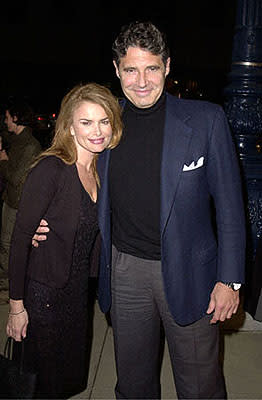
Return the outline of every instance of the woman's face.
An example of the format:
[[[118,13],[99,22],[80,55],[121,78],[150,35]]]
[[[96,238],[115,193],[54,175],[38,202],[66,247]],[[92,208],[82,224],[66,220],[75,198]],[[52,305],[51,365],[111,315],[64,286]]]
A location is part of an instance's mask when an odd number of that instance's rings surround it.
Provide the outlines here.
[[[92,154],[99,153],[109,146],[112,136],[112,128],[108,117],[103,107],[97,104],[85,101],[83,101],[75,110],[73,114],[73,121],[70,130],[74,138],[78,153],[80,152],[86,151]]]

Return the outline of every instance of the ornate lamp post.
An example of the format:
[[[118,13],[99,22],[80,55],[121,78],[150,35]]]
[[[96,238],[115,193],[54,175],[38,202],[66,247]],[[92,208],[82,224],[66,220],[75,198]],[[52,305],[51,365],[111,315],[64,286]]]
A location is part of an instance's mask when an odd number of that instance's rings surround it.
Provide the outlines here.
[[[225,109],[237,146],[242,169],[246,196],[248,231],[247,285],[247,297],[249,296],[248,292],[251,280],[254,279],[253,262],[259,240],[262,240],[262,0],[238,0],[234,39],[233,44],[231,71],[228,76],[229,82],[228,86],[224,89],[225,97]]]

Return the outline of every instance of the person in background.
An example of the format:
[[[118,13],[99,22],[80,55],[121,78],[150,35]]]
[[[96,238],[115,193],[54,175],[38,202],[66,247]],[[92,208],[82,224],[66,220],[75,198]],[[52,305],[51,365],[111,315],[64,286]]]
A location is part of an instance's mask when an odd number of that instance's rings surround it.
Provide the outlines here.
[[[112,149],[118,144],[122,131],[121,110],[117,100],[106,87],[93,83],[74,87],[64,98],[56,124],[54,137],[51,147],[41,154],[28,175],[23,189],[11,242],[9,269],[10,293],[10,310],[6,330],[8,335],[18,341],[24,340],[25,362],[28,368],[37,371],[38,381],[36,398],[67,398],[84,390],[86,386],[88,366],[87,351],[88,347],[87,332],[88,280],[90,269],[90,257],[98,232],[96,205],[99,179],[96,167],[98,154],[108,148]],[[48,241],[36,250],[31,245],[31,238],[42,217],[49,221],[52,228]]]
[[[211,399],[226,398],[226,389],[219,358],[219,322],[229,318],[236,313],[239,303],[239,291],[245,275],[245,217],[242,192],[242,185],[236,151],[225,114],[220,106],[204,101],[180,99],[164,91],[165,81],[170,69],[170,54],[165,36],[152,22],[138,22],[123,26],[113,45],[113,63],[123,91],[123,137],[119,146],[113,152],[106,150],[98,159],[98,170],[102,185],[99,191],[98,213],[101,236],[101,258],[99,280],[99,303],[103,312],[110,312],[112,323],[117,374],[116,399],[157,399],[161,398],[160,377],[161,324],[163,326],[169,350],[178,399]],[[47,220],[38,229],[32,241],[50,239],[53,224]]]
[[[2,107],[0,117],[0,151],[4,149],[8,149],[9,144],[9,140],[8,140],[12,135],[8,132],[5,122],[4,124],[5,118],[5,111],[4,107]],[[2,195],[5,188],[5,184],[6,184],[4,176],[0,173],[0,225],[1,227],[2,207],[3,202]]]
[[[13,100],[7,107],[5,111],[5,122],[10,137],[8,153],[6,150],[6,146],[2,147],[5,140],[3,135],[0,151],[0,172],[1,178],[4,182],[4,188],[2,196],[3,201],[2,212],[0,246],[0,267],[1,289],[8,290],[8,281],[7,277],[9,253],[11,237],[14,225],[19,202],[23,185],[30,165],[36,156],[40,153],[41,149],[40,143],[32,136],[32,130],[30,126],[33,121],[33,110],[25,101],[19,100]]]
[[[4,124],[5,116],[5,110],[4,105],[1,109],[0,116],[0,149],[6,149],[6,153],[8,150],[8,146],[9,140],[8,140],[11,135],[8,131],[5,122]],[[6,280],[7,276],[6,275],[0,267],[0,304],[4,304],[8,303],[8,291],[7,289],[8,285]],[[6,182],[4,177],[0,171],[0,233],[1,231],[2,210],[3,202],[2,196],[6,186]]]

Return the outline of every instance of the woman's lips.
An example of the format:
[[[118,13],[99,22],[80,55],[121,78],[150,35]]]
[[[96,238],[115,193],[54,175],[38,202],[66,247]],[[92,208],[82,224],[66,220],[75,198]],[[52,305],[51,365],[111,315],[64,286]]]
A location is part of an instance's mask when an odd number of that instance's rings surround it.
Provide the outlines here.
[[[102,144],[104,142],[104,138],[100,138],[98,139],[89,139],[89,141],[93,144]]]

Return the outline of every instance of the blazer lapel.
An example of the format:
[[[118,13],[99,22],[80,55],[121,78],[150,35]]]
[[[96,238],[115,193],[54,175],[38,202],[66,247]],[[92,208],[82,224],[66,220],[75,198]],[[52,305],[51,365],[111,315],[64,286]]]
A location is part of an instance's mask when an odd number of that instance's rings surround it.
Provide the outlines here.
[[[183,112],[178,114],[177,107],[179,107],[178,100],[175,100],[167,95],[166,120],[164,133],[162,157],[161,168],[161,201],[160,222],[161,236],[163,235],[165,227],[173,205],[177,188],[191,139],[192,135],[192,128],[185,124],[185,120],[190,117]]]
[[[110,150],[106,150],[101,154],[99,155],[97,164],[97,168],[100,179],[100,188],[98,192],[98,221],[101,234],[104,240],[110,236],[110,218],[108,218],[110,211],[109,187],[109,170]]]

